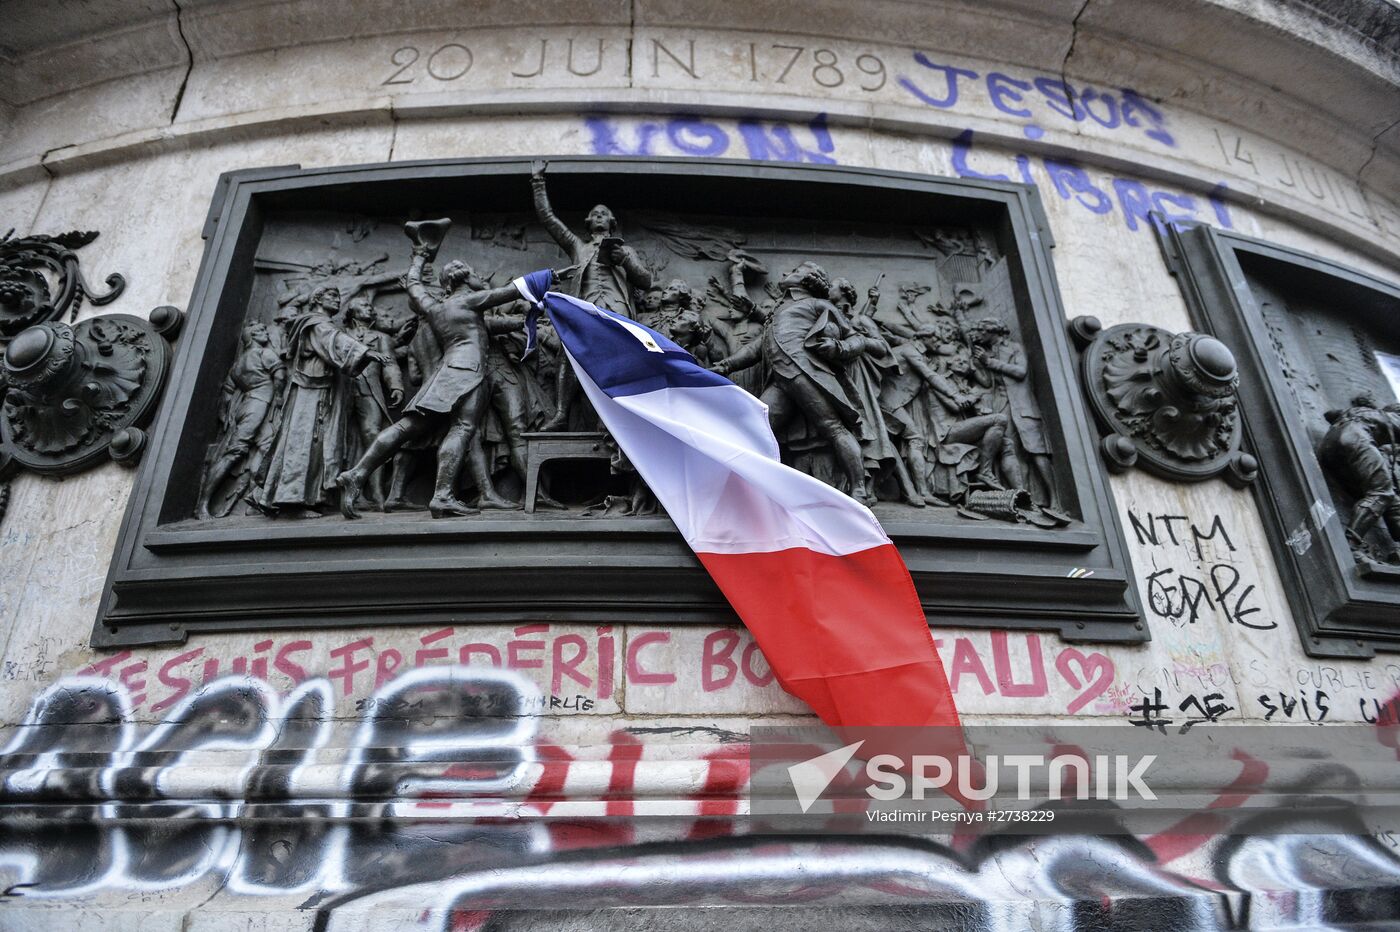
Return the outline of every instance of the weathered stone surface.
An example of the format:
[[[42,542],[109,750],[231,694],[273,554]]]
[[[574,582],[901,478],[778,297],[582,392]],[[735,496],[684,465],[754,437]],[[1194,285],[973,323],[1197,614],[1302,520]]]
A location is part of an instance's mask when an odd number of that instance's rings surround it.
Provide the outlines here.
[[[0,143],[0,233],[98,229],[84,267],[128,273],[128,291],[106,311],[143,315],[156,304],[183,305],[195,285],[209,200],[221,171],[270,165],[322,166],[453,157],[616,154],[809,161],[819,154],[846,166],[1034,183],[1055,241],[1054,268],[1066,313],[1185,331],[1196,327],[1158,251],[1148,210],[1234,229],[1394,280],[1400,248],[1400,138],[1392,7],[1348,1],[1136,3],[1119,0],[921,4],[646,2],[337,4],[187,0],[0,3],[0,69],[5,75]],[[84,810],[3,865],[7,928],[180,929],[466,927],[485,914],[443,892],[488,890],[519,904],[562,876],[624,908],[533,917],[647,925],[699,918],[637,908],[639,895],[709,897],[705,922],[735,926],[947,926],[907,885],[923,884],[968,916],[1001,915],[1007,928],[1135,917],[1140,928],[1335,927],[1347,916],[1391,921],[1398,834],[1344,835],[1328,827],[1226,849],[1209,831],[1113,841],[1058,834],[986,856],[929,844],[776,846],[731,835],[748,776],[744,742],[751,726],[811,720],[778,686],[749,634],[737,628],[646,624],[419,625],[201,635],[179,645],[96,652],[86,644],[132,477],[113,465],[65,481],[17,476],[0,530],[0,747],[18,748],[45,696],[96,684],[130,704],[113,727],[124,741],[161,743],[183,722],[192,741],[242,721],[229,746],[177,752],[142,777],[172,790],[168,838],[130,821],[106,824],[128,856],[122,864],[79,851],[81,894],[48,900],[68,877],[60,862],[100,819]],[[1400,688],[1400,659],[1315,661],[1303,652],[1254,496],[1215,482],[1185,487],[1136,471],[1110,480],[1152,640],[1135,648],[1067,642],[1048,634],[954,631],[930,619],[958,704],[968,721],[1313,723],[1377,723]],[[505,737],[487,735],[490,752],[524,761],[517,783],[481,791],[470,758],[439,761],[323,838],[313,832],[349,792],[357,755],[374,746],[378,715],[473,748],[483,724],[393,693],[413,676],[524,702]],[[326,728],[308,739],[293,800],[270,809],[248,789],[264,744],[283,733],[290,704],[325,697]],[[1033,84],[1064,76],[1100,118],[1112,93],[1120,120],[1075,118]],[[1170,145],[1121,119],[1125,85],[1162,114]],[[742,124],[791,133],[795,150],[750,145]],[[975,73],[949,101],[944,77],[915,54]],[[32,757],[5,773],[7,793],[38,786]],[[63,764],[47,771],[55,785],[107,771]],[[753,901],[769,895],[813,902],[758,914]],[[465,804],[473,794],[502,806],[483,825]],[[845,911],[879,896],[899,913]],[[1056,890],[1053,902],[1003,890]],[[830,51],[842,76],[818,70]]]
[[[1043,636],[1039,654],[1048,685],[1044,694],[1015,695],[1015,685],[1035,683],[1034,652],[1020,634],[1006,642],[1012,696],[1000,684],[990,636],[948,632],[940,649],[949,668],[961,657],[957,696],[970,714],[1062,715],[1087,693],[1093,693],[1073,714],[1122,718],[1155,687],[1174,705],[1219,691],[1232,716],[1260,719],[1271,713],[1257,695],[1302,688],[1298,680],[1325,682],[1334,676],[1301,655],[1249,497],[1214,484],[1186,491],[1139,474],[1113,479],[1141,590],[1146,596],[1154,573],[1166,568],[1178,591],[1182,574],[1210,586],[1210,569],[1223,561],[1242,577],[1228,610],[1275,625],[1262,632],[1231,621],[1214,603],[1198,602],[1196,622],[1148,613],[1155,640],[1139,649],[1075,647],[1063,661],[1068,677],[1057,666],[1066,648]],[[595,151],[598,133],[576,118],[519,118],[494,122],[492,133],[475,132],[473,120],[445,120],[314,136],[235,143],[218,153],[172,153],[121,167],[54,179],[37,222],[57,226],[87,218],[110,231],[88,248],[94,268],[132,268],[130,290],[112,310],[176,300],[192,286],[200,223],[218,170],[228,164],[369,162],[393,154],[395,159],[471,154]],[[38,569],[48,537],[60,566],[74,559],[76,541],[112,540],[120,507],[110,484],[126,482],[126,474],[110,470],[61,484],[27,477],[17,480],[11,511],[0,533],[22,553],[19,562],[6,561],[6,595],[18,617],[6,653],[18,671],[42,668],[49,680],[102,659],[82,648],[101,569],[78,572],[89,582],[74,586]],[[1077,196],[1059,197],[1043,163],[1032,166],[1057,241],[1056,263],[1068,313],[1094,313],[1108,322],[1131,319],[1148,309],[1153,320],[1170,328],[1190,325],[1174,283],[1162,265],[1143,219],[1129,231],[1118,200],[1108,213],[1095,214]],[[619,701],[633,714],[668,715],[711,708],[716,714],[751,714],[763,709],[792,711],[791,702],[773,685],[757,687],[740,668],[732,684],[706,692],[701,661],[710,632],[673,631],[673,643],[650,642],[640,647],[643,669],[654,658],[675,659],[677,683],[622,686]],[[834,133],[836,155],[844,161],[900,170],[949,173],[952,153],[949,147],[898,136],[864,135],[843,128]],[[1196,555],[1188,525],[1172,521],[1184,542],[1144,543],[1133,530],[1129,512],[1146,524],[1149,515],[1183,516],[1206,533],[1218,514],[1238,552]],[[1358,720],[1361,700],[1388,698],[1391,663],[1381,660],[1343,665],[1331,687],[1345,698],[1328,714]],[[1230,220],[1253,231],[1365,266],[1367,261],[1326,239],[1232,206]],[[101,530],[55,531],[49,493],[65,489],[68,514],[92,509],[107,515]],[[103,191],[149,189],[170,192],[133,214],[131,201],[103,201]],[[1091,181],[1110,193],[1116,173],[1086,168]],[[1181,596],[1157,593],[1164,615],[1178,613]],[[405,657],[424,646],[396,634],[392,643]],[[18,717],[33,686],[16,691],[9,714]],[[34,597],[54,606],[33,616],[20,607]],[[503,643],[514,635],[482,630],[481,640]],[[618,120],[619,139],[635,132],[635,122]],[[717,658],[730,639],[720,633],[710,647]],[[710,685],[725,678],[728,667],[715,662]],[[1112,680],[1099,692],[1100,671],[1112,668]],[[155,670],[180,650],[155,654]],[[762,681],[760,661],[750,656],[751,672]],[[739,145],[733,123],[719,126]],[[741,664],[747,644],[740,644],[734,654]],[[685,638],[690,655],[675,653]],[[1344,672],[1362,670],[1355,684]],[[619,658],[619,683],[627,665]],[[993,685],[987,692],[979,668]]]
[[[5,217],[6,230],[14,228],[16,235],[25,235],[33,229],[33,221],[47,191],[49,182],[47,177],[40,177],[28,183],[5,189],[0,191],[0,216]]]
[[[102,149],[158,148],[170,139],[218,136],[229,122],[276,133],[276,125],[358,114],[372,98],[390,99],[400,120],[447,114],[549,110],[579,89],[578,108],[661,112],[682,105],[726,116],[771,113],[802,120],[801,96],[820,101],[833,123],[870,124],[943,136],[973,129],[981,145],[1028,139],[1026,149],[1065,158],[1124,159],[1165,183],[1189,176],[1202,192],[1225,181],[1237,199],[1257,196],[1296,219],[1316,215],[1362,242],[1395,252],[1400,214],[1354,187],[1359,171],[1375,191],[1392,190],[1400,174],[1392,128],[1400,116],[1400,104],[1383,83],[1396,66],[1389,53],[1298,9],[1258,22],[1243,4],[1154,5],[1139,14],[1130,4],[1059,4],[1053,8],[865,6],[857,24],[839,4],[824,11],[802,35],[787,35],[783,16],[738,5],[643,4],[632,11],[611,0],[590,7],[532,10],[528,31],[510,4],[488,5],[466,22],[447,7],[429,4],[388,14],[374,3],[352,4],[327,17],[294,3],[193,5],[174,17],[191,51],[163,65],[131,50],[119,54],[136,69],[102,72],[102,51],[170,26],[152,10],[134,9],[129,29],[101,40],[76,38],[43,58],[84,89],[49,80],[46,100],[17,112],[0,155],[0,164],[41,157],[56,167]],[[1127,131],[1130,119],[1116,100],[1122,87],[1134,87],[1167,116],[1171,145]],[[1077,102],[1052,100],[1031,83],[1056,81],[1067,75]],[[915,52],[932,64],[966,69],[952,95],[943,72],[918,63]],[[1178,48],[1198,57],[1190,69],[1178,67]],[[1217,41],[1227,42],[1233,54],[1203,54]],[[16,43],[37,56],[30,37]],[[921,103],[910,84],[935,101]]]
[[[169,0],[101,0],[76,3],[66,7],[56,4],[36,4],[15,0],[0,5],[0,19],[6,27],[0,42],[0,58],[7,66],[7,79],[0,91],[0,99],[18,106],[74,89],[186,64],[189,56],[179,34],[178,7]]]

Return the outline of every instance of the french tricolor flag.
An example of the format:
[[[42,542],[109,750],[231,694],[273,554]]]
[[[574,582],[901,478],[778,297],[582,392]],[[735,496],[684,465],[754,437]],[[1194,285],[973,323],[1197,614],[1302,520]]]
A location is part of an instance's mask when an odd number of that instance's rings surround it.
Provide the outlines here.
[[[898,552],[869,509],[821,481],[783,464],[762,402],[727,379],[700,366],[691,355],[664,336],[628,318],[550,289],[554,273],[546,269],[515,280],[516,289],[535,307],[528,327],[532,341],[538,310],[547,312],[582,386],[609,431],[648,485],[760,646],[781,684],[832,726],[929,725],[958,726],[958,713],[909,573]]]

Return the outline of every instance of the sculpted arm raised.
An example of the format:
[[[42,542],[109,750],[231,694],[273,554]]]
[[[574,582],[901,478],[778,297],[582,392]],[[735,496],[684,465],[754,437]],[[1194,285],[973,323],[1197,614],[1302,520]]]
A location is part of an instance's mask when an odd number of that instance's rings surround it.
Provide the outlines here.
[[[556,215],[548,198],[544,173],[546,163],[538,160],[532,167],[531,182],[534,206],[537,218],[560,247],[571,259],[577,256],[582,245],[581,241]]]
[[[436,306],[438,302],[428,291],[423,281],[423,268],[427,260],[426,254],[415,247],[412,263],[406,278],[407,285],[406,289],[410,298],[410,307],[416,314],[425,315],[429,309]]]

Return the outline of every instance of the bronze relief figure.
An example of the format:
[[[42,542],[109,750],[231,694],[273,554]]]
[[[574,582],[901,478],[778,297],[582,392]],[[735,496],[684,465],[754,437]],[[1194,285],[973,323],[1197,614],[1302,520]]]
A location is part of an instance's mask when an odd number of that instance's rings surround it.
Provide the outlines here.
[[[336,476],[342,513],[348,518],[359,517],[355,502],[370,474],[406,444],[445,424],[447,430],[438,444],[436,481],[429,511],[435,517],[476,514],[480,510],[460,502],[454,490],[465,457],[479,486],[481,508],[511,509],[519,506],[496,493],[479,444],[478,430],[490,399],[486,363],[491,333],[520,328],[524,322],[485,317],[485,311],[520,298],[513,285],[490,289],[466,263],[453,259],[441,271],[442,297],[431,295],[424,284],[423,271],[433,247],[416,244],[406,286],[414,308],[431,327],[443,352],[437,367],[406,406],[402,418],[383,430],[371,443],[359,461]]]
[[[269,453],[265,478],[249,499],[259,508],[273,515],[315,516],[333,491],[348,438],[349,417],[347,393],[338,375],[356,376],[372,363],[393,365],[390,355],[372,350],[337,327],[332,318],[340,313],[340,292],[334,287],[324,286],[313,292],[304,311],[290,321],[287,331],[288,388],[280,413],[278,430]]]

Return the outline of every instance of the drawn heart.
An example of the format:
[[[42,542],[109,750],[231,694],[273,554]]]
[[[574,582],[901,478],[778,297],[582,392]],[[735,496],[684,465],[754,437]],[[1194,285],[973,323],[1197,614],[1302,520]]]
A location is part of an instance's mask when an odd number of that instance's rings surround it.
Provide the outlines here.
[[[1084,691],[1067,705],[1067,712],[1073,714],[1107,691],[1115,676],[1115,668],[1111,659],[1098,651],[1087,655],[1074,648],[1065,648],[1056,658],[1056,669],[1072,688]]]

